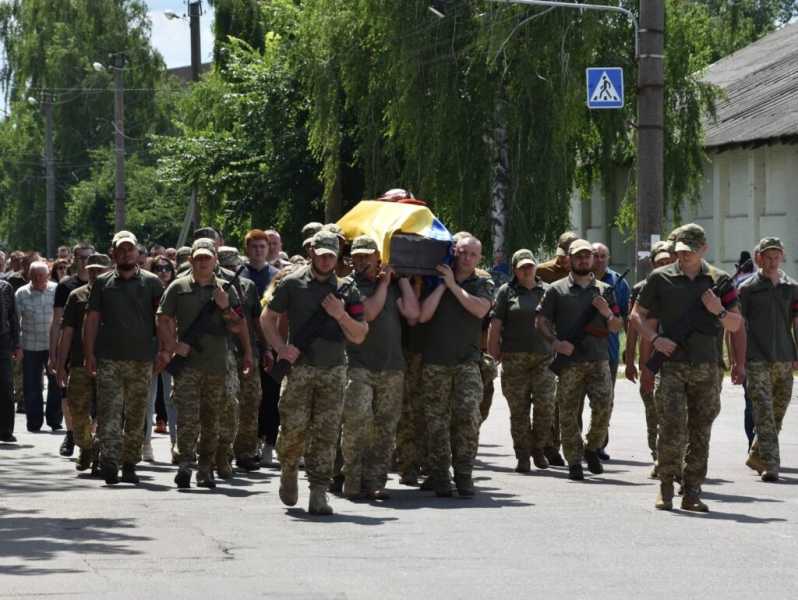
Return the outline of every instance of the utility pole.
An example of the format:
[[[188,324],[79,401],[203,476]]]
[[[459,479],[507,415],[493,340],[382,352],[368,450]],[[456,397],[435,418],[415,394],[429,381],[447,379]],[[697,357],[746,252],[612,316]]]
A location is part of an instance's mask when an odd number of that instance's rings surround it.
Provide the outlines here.
[[[53,97],[51,93],[45,92],[42,98],[42,102],[45,114],[45,171],[46,193],[46,251],[48,257],[55,257],[57,248],[56,233],[55,202],[54,154],[53,143]]]
[[[198,83],[201,63],[201,47],[200,24],[200,17],[202,13],[201,1],[195,1],[189,2],[188,7],[190,30],[191,52],[191,80]],[[201,223],[201,207],[198,198],[196,184],[191,187],[191,202],[193,214],[194,228],[199,228]]]
[[[115,155],[115,232],[125,229],[125,204],[126,200],[125,183],[125,159],[124,136],[124,112],[123,89],[123,71],[126,57],[122,54],[116,53],[110,55],[112,68],[114,72],[115,86],[115,145],[114,149]]]
[[[661,235],[663,224],[664,186],[664,40],[665,18],[664,0],[640,0],[640,48],[637,97],[638,105],[637,138],[637,191],[636,254],[636,281],[642,281],[651,272],[650,261],[638,259],[651,249],[652,235]]]

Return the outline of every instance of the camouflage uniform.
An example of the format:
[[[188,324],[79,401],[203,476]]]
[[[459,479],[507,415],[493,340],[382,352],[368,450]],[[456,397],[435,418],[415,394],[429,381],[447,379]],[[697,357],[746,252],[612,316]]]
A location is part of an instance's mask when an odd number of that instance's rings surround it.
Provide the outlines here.
[[[529,457],[532,448],[542,448],[546,445],[554,415],[556,384],[555,375],[547,368],[553,357],[550,353],[513,352],[502,354],[502,371],[501,384],[502,392],[507,400],[510,411],[511,432],[516,458]],[[534,421],[529,417],[534,394]]]
[[[295,364],[283,382],[279,407],[281,423],[276,447],[284,473],[296,473],[300,459],[305,455],[305,468],[309,484],[326,486],[330,483],[343,406],[344,391],[346,383],[346,366],[327,367]]]
[[[184,365],[180,372],[174,378],[172,401],[178,412],[177,435],[178,462],[183,463],[195,462],[199,449],[199,467],[211,467],[215,458],[219,434],[221,409],[226,398],[225,389],[226,373],[208,373],[197,370],[188,365]]]
[[[99,358],[98,362],[97,377],[98,410],[97,415],[100,450],[104,461],[119,464],[120,460],[125,464],[137,464],[141,458],[141,448],[144,438],[144,423],[149,404],[149,390],[153,364],[149,361],[123,360],[111,360]],[[122,421],[124,413],[124,436]]]
[[[242,459],[255,456],[258,424],[258,415],[261,402],[262,391],[259,373],[253,371],[247,375],[243,375],[243,363],[242,359],[237,359],[237,368],[240,385],[238,396],[238,425],[233,449],[236,459]]]
[[[92,403],[95,391],[95,381],[86,373],[85,369],[75,367],[69,372],[67,391],[67,402],[71,413],[74,436],[76,445],[83,450],[93,449],[94,443],[92,432],[92,421],[91,417]]]
[[[343,472],[349,478],[360,480],[367,485],[373,483],[384,484],[387,480],[388,469],[402,403],[404,373],[400,371],[373,371],[362,368],[349,368],[347,373],[348,381],[344,398],[342,449],[345,461]]]
[[[421,394],[421,352],[405,351],[406,371],[404,381],[402,406],[396,434],[396,444],[398,464],[399,474],[412,473],[416,475],[427,469],[427,457],[426,440],[427,434],[425,417]]]
[[[759,359],[746,361],[746,369],[749,393],[752,399],[756,433],[750,454],[760,459],[766,468],[778,471],[780,464],[780,456],[778,438],[782,423],[791,399],[793,384],[793,362],[772,362]]]
[[[228,349],[227,356],[227,370],[225,380],[225,392],[223,401],[219,407],[220,411],[219,420],[219,430],[215,462],[217,466],[229,462],[229,458],[232,452],[232,445],[235,439],[238,425],[238,397],[240,386],[236,362],[233,352]]]
[[[471,474],[478,449],[481,415],[479,411],[483,388],[479,364],[474,361],[452,367],[429,364],[423,364],[421,372],[421,379],[423,383],[421,400],[424,407],[427,429],[428,457],[431,476],[438,480],[448,480],[448,467],[453,466],[455,474]]]
[[[647,442],[653,458],[656,462],[657,456],[657,450],[656,450],[658,430],[658,418],[655,400],[655,391],[646,391],[641,386],[639,392],[644,404],[646,424],[647,428]],[[657,374],[655,382],[655,390],[659,383],[659,374]]]

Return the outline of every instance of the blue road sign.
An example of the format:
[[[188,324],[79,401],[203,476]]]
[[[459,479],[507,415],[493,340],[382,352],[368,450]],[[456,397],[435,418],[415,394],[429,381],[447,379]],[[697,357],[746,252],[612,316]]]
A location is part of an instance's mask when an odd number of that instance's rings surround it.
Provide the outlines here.
[[[622,108],[624,104],[623,71],[622,68],[589,68],[586,70],[587,74],[587,93],[588,107],[592,109],[613,108]]]

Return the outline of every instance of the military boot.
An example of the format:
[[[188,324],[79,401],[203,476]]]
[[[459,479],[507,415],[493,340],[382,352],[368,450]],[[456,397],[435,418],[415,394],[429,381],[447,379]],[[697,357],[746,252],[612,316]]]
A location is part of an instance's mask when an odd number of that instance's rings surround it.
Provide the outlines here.
[[[400,481],[401,485],[414,486],[418,485],[419,481],[417,473],[414,471],[405,471],[401,476]]]
[[[568,479],[576,481],[580,481],[584,480],[583,468],[581,462],[571,465],[567,468],[569,469]]]
[[[434,479],[435,485],[435,497],[452,497],[453,493],[452,492],[451,483],[448,476],[444,477],[437,477]]]
[[[108,460],[104,460],[102,467],[102,475],[101,475],[104,479],[106,484],[111,485],[118,484],[119,482],[118,467],[116,463]]]
[[[283,470],[281,473],[280,481],[279,496],[284,505],[289,506],[296,506],[298,499],[298,475],[296,471],[290,472]]]
[[[386,500],[390,499],[390,495],[387,491],[382,483],[373,482],[366,485],[366,497],[373,500]]]
[[[91,452],[91,477],[102,477],[102,471],[100,459],[99,449],[96,444]]]
[[[196,481],[197,487],[202,487],[210,489],[215,489],[216,487],[211,467],[208,465],[199,465],[196,477]]]
[[[190,488],[190,484],[192,472],[189,462],[181,462],[177,473],[174,479],[177,488],[182,489],[186,489]]]
[[[475,496],[475,489],[472,477],[470,474],[455,474],[455,484],[460,497],[471,498]]]
[[[361,495],[362,487],[362,480],[359,476],[346,475],[342,487],[343,494],[349,497],[355,498]]]
[[[86,449],[80,448],[78,456],[76,463],[76,470],[80,471],[84,471],[90,468],[92,464],[93,454],[93,449]]]
[[[672,481],[670,482],[660,482],[660,490],[654,507],[659,510],[672,510],[673,505],[672,501],[674,496],[674,485]]]
[[[131,463],[122,463],[122,471],[121,482],[136,484],[140,483],[140,477],[136,474],[135,469],[135,465]]]
[[[766,467],[761,474],[761,480],[765,482],[774,482],[778,480],[779,476],[778,472],[778,468],[772,467]]]
[[[216,471],[220,479],[225,480],[229,480],[233,479],[233,471],[232,467],[230,463],[225,456],[221,461],[216,463]]]
[[[531,449],[531,457],[534,464],[536,468],[541,469],[549,469],[550,464],[545,454],[544,449],[539,447]]]
[[[543,450],[546,458],[550,466],[565,466],[565,462],[556,447],[550,446],[546,446]]]
[[[682,498],[681,507],[684,510],[695,512],[708,512],[709,510],[708,506],[699,499],[699,488],[695,487],[685,487],[685,492]]]
[[[319,515],[324,516],[333,514],[333,510],[327,501],[325,486],[317,484],[310,486],[309,513],[313,515]]]
[[[754,454],[750,454],[747,459],[745,464],[750,468],[755,471],[761,476],[763,472],[766,469],[764,464],[759,457],[755,456]]]
[[[588,469],[592,474],[602,474],[604,470],[601,461],[598,451],[590,451],[585,448],[584,455]]]

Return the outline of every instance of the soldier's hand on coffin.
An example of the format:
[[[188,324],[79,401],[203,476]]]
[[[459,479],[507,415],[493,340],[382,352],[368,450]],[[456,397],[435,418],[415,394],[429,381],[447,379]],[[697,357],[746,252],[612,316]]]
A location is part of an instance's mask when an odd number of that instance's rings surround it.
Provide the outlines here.
[[[454,274],[451,268],[448,265],[442,264],[436,267],[437,271],[440,273],[440,277],[444,282],[446,286],[450,288],[455,285],[455,279]]]

